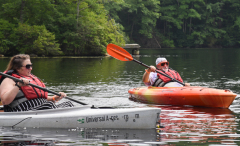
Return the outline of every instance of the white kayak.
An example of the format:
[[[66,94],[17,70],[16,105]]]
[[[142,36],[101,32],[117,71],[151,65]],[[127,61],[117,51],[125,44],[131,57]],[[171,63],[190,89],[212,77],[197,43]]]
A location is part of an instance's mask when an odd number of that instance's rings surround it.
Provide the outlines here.
[[[0,112],[0,126],[23,127],[49,128],[121,128],[142,129],[155,128],[160,119],[159,114],[160,116],[161,109],[157,108],[97,108],[91,108],[91,106],[83,106],[81,107],[76,107],[56,109],[45,110],[37,111],[15,112]]]

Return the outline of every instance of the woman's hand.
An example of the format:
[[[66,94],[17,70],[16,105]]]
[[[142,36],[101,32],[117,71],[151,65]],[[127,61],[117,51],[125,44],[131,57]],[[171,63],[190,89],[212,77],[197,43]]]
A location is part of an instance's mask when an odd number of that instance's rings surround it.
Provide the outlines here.
[[[52,101],[60,101],[61,99],[66,97],[67,95],[63,92],[59,92],[59,93],[61,96],[54,95],[52,98]]]
[[[16,84],[21,87],[23,86],[27,86],[30,82],[30,80],[24,78],[20,78],[21,81],[22,79],[23,83],[21,82],[17,82]]]

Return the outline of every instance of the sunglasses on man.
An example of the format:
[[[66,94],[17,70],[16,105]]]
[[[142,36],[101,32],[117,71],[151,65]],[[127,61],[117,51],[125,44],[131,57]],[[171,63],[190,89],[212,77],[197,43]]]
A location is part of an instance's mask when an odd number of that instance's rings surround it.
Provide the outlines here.
[[[26,67],[26,69],[30,69],[33,65],[34,64],[27,64],[26,66],[22,66],[22,67]]]
[[[165,66],[165,63],[168,67],[169,63],[168,62],[165,62],[160,64],[161,66]]]

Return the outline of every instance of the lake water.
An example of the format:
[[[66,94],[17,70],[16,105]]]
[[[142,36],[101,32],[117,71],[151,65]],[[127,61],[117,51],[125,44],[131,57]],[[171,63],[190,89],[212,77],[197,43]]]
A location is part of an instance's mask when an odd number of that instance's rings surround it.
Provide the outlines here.
[[[178,71],[185,82],[189,83],[193,86],[199,86],[223,89],[229,89],[238,95],[229,109],[218,109],[210,108],[188,107],[167,106],[159,105],[151,105],[135,102],[129,100],[128,90],[135,87],[144,86],[141,80],[142,76],[145,71],[144,67],[132,61],[128,62],[120,61],[111,57],[58,58],[32,58],[33,68],[32,73],[41,78],[49,89],[57,92],[62,91],[66,92],[69,97],[88,104],[97,106],[126,107],[145,107],[149,106],[162,109],[161,116],[161,124],[165,128],[157,129],[142,130],[114,129],[45,129],[33,128],[15,129],[0,127],[0,140],[2,145],[7,144],[18,145],[16,144],[29,145],[142,145],[205,145],[240,145],[240,129],[239,125],[240,115],[239,97],[240,91],[240,81],[239,77],[240,69],[240,49],[186,49],[182,50],[176,49],[140,49],[140,55],[133,55],[134,58],[148,65],[155,65],[155,61],[157,57],[166,57],[170,63],[170,67]],[[4,71],[10,58],[0,58],[0,70]],[[74,103],[75,106],[81,106],[80,104]]]

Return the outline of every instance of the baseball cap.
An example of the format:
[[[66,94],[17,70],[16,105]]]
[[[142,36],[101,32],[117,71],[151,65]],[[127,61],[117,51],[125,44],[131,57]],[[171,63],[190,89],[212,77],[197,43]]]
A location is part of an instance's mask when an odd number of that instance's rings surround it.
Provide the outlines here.
[[[157,58],[156,61],[156,65],[157,65],[162,62],[167,62],[167,59],[165,58]]]

